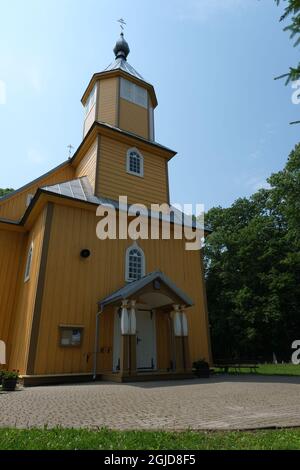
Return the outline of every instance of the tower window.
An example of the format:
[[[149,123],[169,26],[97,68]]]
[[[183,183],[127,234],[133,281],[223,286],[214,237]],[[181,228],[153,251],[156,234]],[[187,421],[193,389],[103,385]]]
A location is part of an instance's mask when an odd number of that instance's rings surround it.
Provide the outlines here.
[[[27,282],[30,278],[30,274],[32,261],[33,253],[33,242],[32,242],[29,249],[27,257],[26,265],[25,269],[24,282]]]
[[[126,281],[130,282],[135,281],[142,278],[145,274],[145,258],[143,250],[135,243],[127,249],[126,254]]]
[[[88,98],[85,105],[85,115],[87,116],[95,104],[96,103],[96,99],[97,85],[95,85]]]
[[[128,150],[127,155],[127,172],[131,174],[143,177],[143,157],[137,149],[132,148]]]
[[[120,97],[135,104],[143,107],[147,109],[148,107],[148,93],[146,89],[139,86],[132,82],[125,79],[121,78]]]

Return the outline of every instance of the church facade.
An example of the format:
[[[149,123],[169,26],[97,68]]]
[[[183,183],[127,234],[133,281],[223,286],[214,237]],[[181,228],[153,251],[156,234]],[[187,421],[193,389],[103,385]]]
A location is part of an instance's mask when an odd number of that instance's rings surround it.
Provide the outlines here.
[[[148,208],[151,204],[170,205],[168,164],[177,153],[155,141],[154,116],[157,100],[154,88],[127,61],[129,47],[122,33],[114,49],[115,61],[102,72],[93,75],[82,98],[85,112],[82,141],[72,158],[30,183],[0,199],[0,338],[6,345],[6,368],[19,370],[26,385],[74,380],[107,379],[121,381],[187,377],[191,374],[192,362],[201,359],[211,362],[209,328],[205,289],[202,250],[186,250],[186,241],[172,236],[178,223],[174,214],[170,225],[170,239],[154,238],[132,240],[118,235],[115,239],[99,239],[95,233],[99,218],[96,212],[99,207],[113,207],[119,215],[122,211],[118,196],[126,196],[129,204],[141,204]],[[157,222],[160,231],[163,221],[162,216]]]

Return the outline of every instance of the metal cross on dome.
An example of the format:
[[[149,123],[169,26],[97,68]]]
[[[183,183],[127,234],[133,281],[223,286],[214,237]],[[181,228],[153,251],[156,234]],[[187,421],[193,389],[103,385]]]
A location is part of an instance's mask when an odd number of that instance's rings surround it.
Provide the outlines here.
[[[74,148],[71,144],[66,147],[69,149],[69,160],[71,158],[73,149],[74,149]]]
[[[123,20],[125,19],[121,18],[118,20],[117,21],[120,25],[120,27],[123,32],[124,28],[124,27],[127,23]]]

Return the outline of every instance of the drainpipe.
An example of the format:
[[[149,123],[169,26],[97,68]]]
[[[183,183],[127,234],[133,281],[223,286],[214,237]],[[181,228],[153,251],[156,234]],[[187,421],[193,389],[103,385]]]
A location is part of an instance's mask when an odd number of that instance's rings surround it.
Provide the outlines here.
[[[97,358],[98,350],[99,330],[99,325],[100,315],[101,315],[103,311],[103,307],[101,304],[100,309],[101,310],[97,313],[96,318],[95,338],[94,351],[94,355],[93,374],[93,378],[94,382],[96,380],[97,372]]]

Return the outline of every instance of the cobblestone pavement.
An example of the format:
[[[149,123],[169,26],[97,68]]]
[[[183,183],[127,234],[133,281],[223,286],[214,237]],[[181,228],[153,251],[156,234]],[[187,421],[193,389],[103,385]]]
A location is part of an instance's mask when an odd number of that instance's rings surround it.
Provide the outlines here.
[[[105,427],[113,429],[148,429],[155,430],[212,429],[246,429],[275,426],[300,426],[300,377],[271,377],[253,376],[223,377],[216,378],[129,384],[121,384],[102,382],[89,384],[50,386],[20,389],[14,392],[0,392],[0,427],[57,427],[94,428]]]

